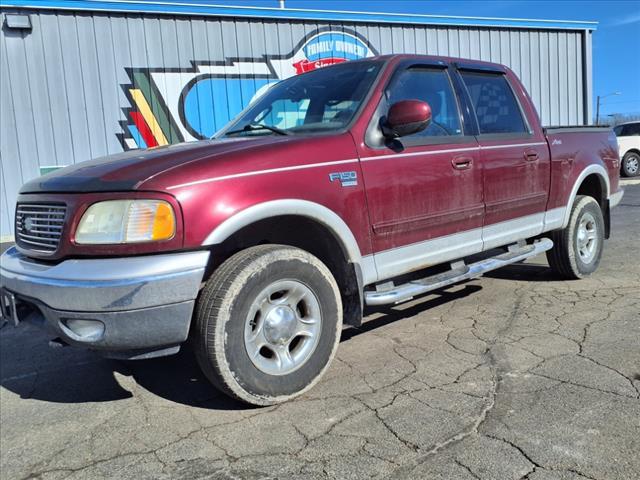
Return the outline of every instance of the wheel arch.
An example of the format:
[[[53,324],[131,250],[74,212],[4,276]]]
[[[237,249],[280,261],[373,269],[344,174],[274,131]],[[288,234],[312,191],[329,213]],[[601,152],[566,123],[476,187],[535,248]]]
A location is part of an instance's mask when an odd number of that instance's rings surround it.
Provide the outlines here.
[[[630,153],[634,153],[640,155],[640,148],[632,147],[628,149],[620,156],[623,158],[628,154]]]
[[[580,174],[574,183],[568,201],[565,211],[562,228],[566,228],[570,219],[571,209],[577,195],[588,195],[594,197],[605,213],[606,202],[610,195],[610,183],[607,171],[601,164],[593,164],[586,167]]]
[[[243,228],[262,220],[287,215],[304,217],[314,220],[330,230],[339,242],[349,261],[353,263],[362,263],[362,256],[354,235],[343,219],[327,207],[311,201],[294,199],[283,199],[270,201],[251,206],[231,216],[214,229],[203,242],[203,246],[213,245],[221,243]]]
[[[362,295],[363,287],[375,272],[371,255],[363,257],[354,235],[346,223],[337,214],[326,207],[311,201],[288,199],[270,201],[247,208],[230,217],[211,232],[203,244],[207,246],[219,245],[218,255],[212,254],[213,268],[238,251],[253,245],[264,243],[282,244],[301,248],[315,255],[329,267],[339,285],[343,299],[344,315],[344,323],[357,326],[362,320],[363,300]]]

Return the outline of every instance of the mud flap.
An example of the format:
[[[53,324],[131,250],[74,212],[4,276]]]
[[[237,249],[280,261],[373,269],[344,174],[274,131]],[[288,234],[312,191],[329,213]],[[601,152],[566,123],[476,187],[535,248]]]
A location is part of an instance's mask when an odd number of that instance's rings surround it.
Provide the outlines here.
[[[607,199],[604,206],[603,213],[605,228],[604,238],[609,240],[610,236],[611,227],[610,208],[610,203],[608,199]]]
[[[349,263],[349,267],[354,268],[355,279],[351,279],[350,283],[356,283],[356,285],[349,285],[349,291],[346,295],[347,299],[344,303],[343,308],[343,323],[356,328],[360,327],[362,323],[364,308],[364,289],[362,271],[360,265],[357,263]]]

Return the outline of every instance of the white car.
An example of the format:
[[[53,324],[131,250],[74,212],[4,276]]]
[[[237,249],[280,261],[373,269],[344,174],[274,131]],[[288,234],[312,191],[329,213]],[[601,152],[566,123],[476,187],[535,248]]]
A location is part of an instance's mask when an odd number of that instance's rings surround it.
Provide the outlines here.
[[[621,174],[627,177],[633,177],[640,174],[640,121],[635,121],[618,125],[613,129],[617,137],[619,148],[619,153],[622,160],[621,165]]]

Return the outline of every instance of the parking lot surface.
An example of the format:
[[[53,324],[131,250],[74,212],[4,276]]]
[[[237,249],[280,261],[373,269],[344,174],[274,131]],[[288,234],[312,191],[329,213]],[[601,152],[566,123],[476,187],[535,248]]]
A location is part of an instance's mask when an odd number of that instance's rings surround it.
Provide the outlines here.
[[[4,326],[0,331],[0,476],[5,479],[39,478],[46,479],[116,478],[125,479],[205,478],[210,479],[324,478],[519,479],[638,479],[640,467],[640,185],[627,186],[622,205],[613,212],[613,238],[607,242],[600,270],[590,279],[568,282],[553,277],[543,256],[393,308],[369,312],[362,328],[345,330],[336,360],[321,383],[304,397],[276,407],[248,408],[217,393],[203,378],[188,351],[177,356],[134,363],[113,361],[71,348],[49,349],[46,337],[34,328]]]

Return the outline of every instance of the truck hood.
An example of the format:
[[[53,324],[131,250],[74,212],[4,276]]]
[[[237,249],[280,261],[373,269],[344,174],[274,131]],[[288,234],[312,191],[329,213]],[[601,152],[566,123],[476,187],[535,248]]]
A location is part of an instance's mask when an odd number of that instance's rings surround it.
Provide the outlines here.
[[[103,157],[66,167],[30,181],[21,188],[20,193],[93,192],[134,190],[144,182],[175,167],[205,158],[210,159],[227,154],[261,146],[288,141],[286,137],[263,136],[256,138],[235,138],[184,143],[145,150],[136,150]]]

